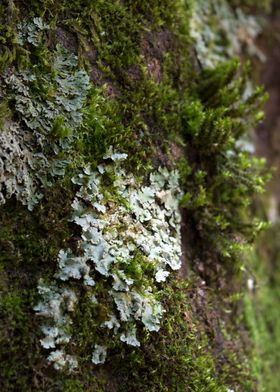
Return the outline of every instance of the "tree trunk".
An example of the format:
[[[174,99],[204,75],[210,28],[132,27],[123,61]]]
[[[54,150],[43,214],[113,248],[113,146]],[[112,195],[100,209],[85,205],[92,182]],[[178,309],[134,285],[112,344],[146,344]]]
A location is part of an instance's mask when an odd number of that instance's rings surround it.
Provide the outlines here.
[[[0,381],[1,391],[118,391],[122,392],[185,391],[258,391],[258,382],[254,367],[250,306],[254,280],[251,275],[248,248],[262,227],[254,208],[249,207],[266,182],[267,174],[262,160],[254,157],[251,131],[262,118],[263,90],[251,86],[249,69],[243,60],[252,54],[261,62],[264,56],[255,41],[261,27],[250,13],[262,13],[268,2],[244,3],[242,11],[234,1],[212,0],[204,2],[156,0],[152,1],[84,0],[67,1],[39,0],[4,0],[0,6],[1,30],[0,126],[0,214],[1,362]]]

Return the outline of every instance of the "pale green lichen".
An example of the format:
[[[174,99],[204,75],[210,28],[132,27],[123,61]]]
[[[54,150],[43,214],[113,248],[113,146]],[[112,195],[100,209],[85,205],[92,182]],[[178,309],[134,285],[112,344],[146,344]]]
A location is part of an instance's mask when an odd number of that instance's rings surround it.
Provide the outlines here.
[[[56,351],[52,351],[48,357],[48,360],[53,363],[56,370],[62,370],[66,368],[71,372],[77,368],[78,364],[77,360],[73,356],[65,354],[66,353],[62,350],[54,350]]]
[[[102,364],[104,363],[106,359],[107,353],[106,347],[96,344],[95,343],[95,348],[93,353],[92,356],[92,363],[96,364]]]
[[[83,278],[85,284],[90,286],[94,286],[95,282],[89,275],[90,271],[90,267],[87,264],[88,259],[86,256],[82,257],[78,257],[73,255],[73,253],[69,250],[65,251],[61,250],[58,256],[59,271],[56,277],[63,281],[69,280],[71,278],[75,279],[79,279]]]
[[[126,154],[119,154],[112,151],[104,157],[104,164],[98,166],[97,170],[93,172],[88,167],[72,181],[79,187],[72,205],[74,214],[70,220],[81,228],[81,240],[79,244],[79,256],[74,255],[71,250],[60,250],[58,257],[58,271],[55,276],[58,281],[69,282],[66,287],[74,285],[73,280],[83,279],[83,283],[92,294],[94,303],[99,303],[98,292],[95,288],[95,282],[91,275],[95,274],[95,279],[106,280],[108,287],[107,295],[110,306],[107,318],[100,326],[109,329],[123,342],[129,345],[140,346],[140,342],[137,337],[137,330],[141,325],[148,331],[158,331],[164,310],[158,298],[158,282],[164,282],[172,270],[178,270],[181,264],[180,221],[179,207],[180,191],[177,172],[161,168],[150,174],[148,183],[144,186],[138,183],[133,175],[126,173],[122,166],[122,161],[126,159]],[[44,307],[49,310],[48,301],[58,301],[58,309],[61,301],[56,296],[58,291],[54,289],[55,299],[50,298],[50,292],[42,293]],[[102,363],[106,356],[97,344],[93,357],[93,364]],[[42,330],[48,342],[54,343],[53,329],[50,334],[46,323]],[[50,312],[40,311],[41,316],[45,316],[51,320],[51,324],[57,324]],[[53,348],[53,346],[46,347],[44,338],[41,342],[45,348]]]
[[[41,17],[36,17],[31,21],[24,21],[18,26],[17,43],[22,46],[26,43],[31,44],[35,46],[39,46],[41,44],[42,40],[42,36],[45,32],[49,30],[49,25],[45,23]]]
[[[132,328],[126,332],[121,334],[120,339],[121,341],[126,343],[127,344],[132,346],[139,347],[140,346],[140,342],[138,340],[136,336],[136,332],[137,332],[135,327]]]
[[[75,306],[77,302],[77,297],[74,291],[68,288],[60,288],[54,284],[48,284],[40,280],[38,287],[38,290],[41,297],[42,301],[37,304],[34,309],[40,317],[49,319],[52,321],[47,324],[42,324],[41,330],[45,337],[40,340],[42,346],[46,349],[55,349],[59,345],[67,344],[70,340],[71,336],[68,331],[72,323],[72,320],[70,314],[74,312]],[[75,360],[73,357],[66,355],[62,349],[58,350],[53,350],[48,357],[49,362],[54,362],[55,369],[59,369],[69,365],[72,370],[75,366]]]
[[[51,185],[51,177],[64,175],[66,168],[71,161],[71,147],[77,136],[77,131],[83,119],[82,111],[90,86],[90,81],[86,72],[78,69],[78,58],[58,44],[55,49],[48,54],[52,60],[50,65],[45,72],[38,72],[37,66],[30,65],[22,71],[18,71],[13,67],[7,69],[2,75],[0,81],[1,95],[13,105],[17,120],[8,119],[4,122],[0,136],[0,165],[1,169],[0,188],[0,205],[13,195],[31,210],[43,195],[41,188]],[[43,32],[50,28],[39,18],[35,18],[31,21],[26,21],[18,27],[19,45],[24,45],[25,41],[32,45],[38,46],[43,38]]]
[[[7,95],[11,94],[15,103],[15,108],[21,120],[29,130],[33,131],[39,145],[44,145],[44,141],[55,125],[54,120],[59,119],[64,122],[59,125],[69,129],[65,139],[60,139],[59,144],[65,149],[74,136],[74,129],[78,127],[82,120],[82,115],[81,110],[85,101],[90,85],[89,77],[85,71],[77,70],[77,57],[69,52],[58,44],[53,54],[53,65],[51,71],[47,73],[36,73],[36,66],[21,72],[17,72],[12,68],[6,71],[3,76],[3,88]],[[39,85],[51,93],[48,98],[39,94],[35,95],[32,90],[35,85]],[[59,146],[54,146],[54,150]]]
[[[14,121],[5,121],[0,132],[0,204],[5,203],[6,199],[11,198],[14,194],[18,200],[19,200],[31,210],[35,204],[39,201],[42,196],[38,190],[38,188],[32,172],[38,168],[38,161],[40,161],[40,169],[42,170],[45,166],[44,161],[34,155],[28,145],[29,134],[21,131],[23,130]]]
[[[251,15],[247,15],[238,7],[235,11],[225,0],[214,0],[206,1],[200,0],[194,2],[194,6],[193,15],[190,21],[190,34],[193,39],[198,58],[203,67],[210,68],[214,68],[217,64],[235,56],[240,55],[243,50],[246,50],[250,56],[257,56],[261,61],[265,61],[265,56],[258,47],[255,42],[256,38],[260,33],[262,29],[260,24],[256,17]]]

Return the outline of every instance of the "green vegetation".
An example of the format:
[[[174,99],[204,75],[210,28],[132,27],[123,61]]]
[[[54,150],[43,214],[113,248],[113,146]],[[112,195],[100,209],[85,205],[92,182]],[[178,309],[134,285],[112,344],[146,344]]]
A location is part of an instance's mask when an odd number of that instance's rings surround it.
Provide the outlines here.
[[[0,327],[1,358],[0,389],[4,391],[117,391],[121,392],[160,391],[226,392],[230,390],[243,392],[256,390],[262,368],[255,360],[250,364],[251,354],[243,324],[242,307],[244,251],[264,226],[248,209],[255,192],[262,192],[267,178],[262,160],[254,158],[246,146],[249,131],[262,117],[261,107],[266,97],[260,87],[248,93],[249,65],[240,66],[238,59],[231,59],[210,69],[204,68],[194,52],[190,29],[193,1],[173,1],[62,0],[4,1],[0,8],[1,75],[0,84],[5,99],[1,105],[0,161],[5,170],[0,190],[3,194],[0,219],[3,223],[0,228],[0,313],[4,321]],[[157,297],[166,309],[159,332],[139,330],[140,347],[126,346],[99,325],[107,316],[106,299],[110,285],[103,276],[96,275],[96,289],[101,299],[99,306],[94,305],[89,289],[78,281],[74,289],[80,300],[70,327],[76,338],[67,348],[67,355],[77,354],[82,363],[73,373],[54,370],[47,360],[50,351],[40,348],[40,322],[33,309],[40,300],[37,289],[39,278],[51,282],[56,271],[58,254],[61,249],[68,249],[79,257],[82,228],[73,221],[71,205],[78,191],[78,184],[71,180],[85,169],[92,173],[101,163],[110,146],[117,152],[129,154],[124,167],[141,183],[147,183],[150,173],[160,166],[178,170],[184,195],[181,201],[183,223],[182,238],[186,252],[182,276],[158,285]],[[151,286],[153,268],[146,268],[140,252],[133,259],[128,273]],[[110,341],[108,360],[103,366],[90,363],[93,342]],[[101,191],[112,210],[124,200],[113,199],[112,183],[115,178],[105,178]],[[250,334],[254,317],[246,301]],[[14,150],[6,143],[12,139],[17,142]],[[93,207],[90,199],[84,201],[88,210]],[[21,175],[13,182],[15,167]],[[30,212],[21,203],[29,205]]]
[[[250,267],[251,277],[254,281],[254,288],[245,297],[245,322],[248,327],[253,345],[252,358],[253,369],[254,373],[259,380],[260,391],[269,392],[276,392],[279,387],[279,372],[278,372],[280,340],[279,336],[280,328],[278,307],[280,298],[279,283],[279,222],[271,226],[262,236],[258,242],[257,248],[254,254],[250,253],[248,263]]]
[[[240,258],[239,253],[243,249],[246,242],[251,242],[257,233],[263,226],[261,222],[251,216],[248,210],[253,195],[263,191],[265,183],[269,176],[265,175],[264,160],[251,157],[250,144],[245,140],[248,127],[253,127],[263,115],[260,109],[266,97],[261,89],[257,89],[246,99],[243,91],[245,90],[248,70],[240,70],[238,62],[234,60],[224,63],[215,69],[207,71],[201,75],[195,89],[197,99],[189,99],[189,103],[183,109],[182,119],[184,128],[183,132],[187,145],[199,154],[192,164],[194,168],[186,181],[186,188],[188,192],[184,195],[181,204],[191,216],[194,227],[198,228],[204,246],[217,252],[221,260],[231,260],[231,268],[228,264],[224,267],[229,271],[238,269],[240,265],[237,260]]]

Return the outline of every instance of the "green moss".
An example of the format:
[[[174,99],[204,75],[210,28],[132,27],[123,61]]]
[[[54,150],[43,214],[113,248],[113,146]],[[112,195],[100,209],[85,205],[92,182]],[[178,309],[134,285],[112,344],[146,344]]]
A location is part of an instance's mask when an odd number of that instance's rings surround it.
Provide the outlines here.
[[[279,272],[279,223],[275,223],[266,233],[264,233],[259,241],[255,252],[251,252],[248,256],[250,267],[254,281],[254,290],[246,294],[244,301],[245,305],[244,312],[244,319],[252,341],[252,368],[255,376],[259,381],[259,390],[266,392],[276,392],[279,387],[279,377],[278,366],[280,359],[279,352],[280,343],[279,302],[280,297],[279,284],[280,273]]]
[[[0,8],[0,20],[1,24],[0,31],[0,41],[1,45],[0,56],[0,69],[3,70],[3,68],[12,63],[16,58],[17,53],[16,36],[15,31],[16,27],[16,23],[18,16],[18,10],[15,6],[13,1],[6,1],[6,0],[1,3]]]
[[[208,70],[202,73],[194,86],[195,92],[198,96],[197,100],[187,97],[182,109],[182,118],[183,134],[187,145],[198,153],[193,159],[192,170],[186,182],[186,194],[182,201],[182,205],[188,212],[203,238],[207,247],[216,250],[221,260],[231,259],[230,264],[234,265],[233,260],[237,263],[235,271],[239,268],[240,253],[246,241],[250,243],[261,227],[260,222],[251,218],[248,208],[254,194],[263,191],[265,184],[269,177],[266,173],[263,160],[252,157],[251,153],[245,149],[250,148],[250,144],[244,139],[248,128],[255,126],[259,118],[263,103],[267,97],[263,94],[262,90],[258,88],[245,98],[244,94],[248,72],[248,65],[244,70],[240,70],[237,60],[224,63],[215,69]]]
[[[92,303],[87,292],[82,292],[80,305],[75,316],[73,328],[77,336],[77,342],[69,350],[85,359],[75,375],[60,374],[48,368],[45,361],[46,353],[38,349],[39,329],[32,307],[36,301],[36,285],[39,277],[51,278],[55,272],[58,249],[69,247],[75,251],[80,234],[79,230],[68,222],[75,189],[70,179],[80,167],[90,163],[92,168],[98,165],[109,146],[129,154],[127,165],[132,172],[143,177],[156,165],[176,166],[171,147],[176,143],[182,151],[178,164],[185,193],[183,201],[185,223],[190,233],[187,246],[191,259],[198,259],[203,272],[196,272],[207,278],[215,289],[220,285],[218,277],[231,276],[231,282],[237,283],[243,240],[251,241],[258,228],[251,220],[247,208],[253,194],[264,186],[262,163],[236,147],[235,142],[261,117],[259,108],[262,102],[262,91],[257,90],[250,99],[243,101],[243,95],[248,73],[241,71],[236,60],[224,64],[214,70],[200,71],[191,54],[188,26],[192,2],[168,1],[105,1],[77,0],[73,1],[23,0],[0,6],[1,21],[12,17],[12,24],[4,24],[0,31],[0,39],[4,44],[1,54],[1,65],[13,64],[20,70],[31,67],[40,75],[57,76],[51,65],[59,27],[64,33],[61,44],[68,44],[79,56],[79,64],[91,74],[94,83],[83,109],[84,120],[77,130],[77,137],[69,153],[63,152],[58,157],[62,159],[72,158],[64,177],[44,189],[44,198],[31,215],[12,198],[1,212],[1,220],[6,224],[0,227],[3,293],[0,306],[4,317],[2,338],[3,346],[2,390],[9,391],[16,387],[23,391],[33,390],[82,391],[110,391],[113,387],[121,392],[150,391],[204,391],[223,392],[232,386],[238,391],[250,391],[254,388],[242,349],[239,345],[228,350],[216,342],[213,336],[223,328],[223,339],[230,339],[237,334],[238,322],[230,329],[231,319],[221,315],[223,321],[210,331],[208,316],[213,309],[213,298],[192,308],[193,300],[189,295],[190,278],[185,282],[173,283],[162,291],[162,300],[168,311],[160,334],[141,333],[141,350],[122,346],[117,339],[112,339],[109,346],[111,361],[99,370],[88,364],[93,348],[91,342],[109,340],[104,329],[97,327],[107,314],[108,304],[105,299],[97,306]],[[29,19],[41,15],[52,28],[37,48],[27,44],[20,48],[15,42],[15,27],[22,13]],[[67,139],[71,134],[62,115],[54,119],[48,139],[49,152],[57,141]],[[31,90],[33,99],[51,102],[56,90],[47,83],[32,83]],[[138,268],[144,262],[136,257],[131,271],[136,277],[146,271]],[[97,288],[101,295],[109,289],[101,278]],[[1,118],[11,117],[7,107],[3,104]],[[202,264],[210,258],[217,271]],[[13,108],[11,97],[10,105],[14,118],[19,119]]]
[[[187,387],[192,391],[225,391],[234,384],[234,378],[232,366],[222,372],[218,371],[212,351],[212,343],[201,327],[196,315],[189,302],[189,294],[192,290],[191,285],[183,282],[173,282],[170,286],[165,288],[161,296],[167,310],[167,315],[164,320],[160,334],[155,334],[146,339],[144,346],[137,350],[127,350],[122,353],[117,353],[115,358],[112,362],[113,373],[123,378],[119,391],[126,392],[139,390],[160,391],[185,391]],[[207,305],[211,310],[212,305],[209,297]],[[239,381],[240,373],[237,369],[235,375]],[[232,360],[231,363],[238,362]]]
[[[0,283],[1,297],[0,301],[1,323],[1,371],[0,380],[1,390],[12,391],[16,389],[28,391],[32,382],[36,391],[41,389],[40,385],[42,381],[41,371],[44,366],[42,362],[42,354],[38,345],[39,331],[39,324],[31,307],[38,301],[37,284],[39,277],[54,273],[55,261],[59,249],[69,238],[69,228],[67,218],[69,211],[69,191],[65,191],[62,186],[57,183],[55,187],[45,194],[44,204],[36,208],[32,214],[13,199],[7,202],[5,209],[1,208],[1,221],[7,223],[0,228],[0,245],[1,251],[0,264],[1,268],[0,275]],[[50,384],[57,383],[54,377]]]

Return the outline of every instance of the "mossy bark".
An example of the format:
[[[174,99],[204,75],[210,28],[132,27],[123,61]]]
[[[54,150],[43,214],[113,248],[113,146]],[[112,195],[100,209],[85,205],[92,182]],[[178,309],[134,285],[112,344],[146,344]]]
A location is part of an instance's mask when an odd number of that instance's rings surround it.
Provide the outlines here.
[[[1,75],[1,134],[3,141],[12,129],[15,135],[25,135],[19,141],[20,154],[7,149],[0,151],[3,173],[0,184],[4,202],[0,212],[0,270],[1,354],[0,387],[2,391],[150,391],[258,391],[256,379],[251,375],[250,344],[243,316],[242,294],[247,276],[242,272],[244,247],[252,241],[261,227],[247,207],[256,192],[262,189],[266,179],[262,162],[236,144],[261,117],[260,108],[264,100],[262,89],[257,89],[247,98],[243,98],[249,71],[235,59],[227,59],[212,69],[206,69],[201,62],[190,35],[190,21],[193,11],[193,2],[161,0],[152,1],[82,0],[69,1],[35,0],[7,0],[0,5]],[[79,367],[72,372],[54,369],[47,359],[49,351],[41,347],[41,320],[33,309],[40,300],[37,284],[41,278],[50,283],[57,274],[59,250],[67,249],[79,256],[82,237],[80,227],[71,220],[73,202],[79,189],[72,179],[85,170],[94,172],[102,163],[111,146],[115,152],[127,154],[125,169],[141,184],[148,184],[149,174],[160,167],[180,172],[180,187],[184,194],[181,203],[182,269],[164,284],[156,285],[157,294],[166,311],[159,332],[139,331],[140,347],[125,345],[97,326],[107,310],[105,300],[98,309],[90,302],[87,289],[78,282],[79,304],[73,317],[72,333],[76,338],[68,347],[68,353],[79,357]],[[94,365],[90,360],[96,339],[105,340],[110,349],[106,364]],[[102,191],[110,206],[121,202],[111,188],[113,181],[109,174],[103,183]],[[29,153],[33,160],[23,159],[30,174],[23,180],[12,171],[22,169],[20,159]],[[101,298],[105,298],[110,286],[99,277],[96,288]],[[134,258],[149,279],[151,272],[140,259]],[[6,190],[11,181],[16,192]],[[23,187],[32,183],[28,190]]]

